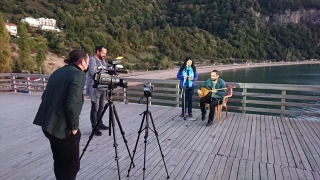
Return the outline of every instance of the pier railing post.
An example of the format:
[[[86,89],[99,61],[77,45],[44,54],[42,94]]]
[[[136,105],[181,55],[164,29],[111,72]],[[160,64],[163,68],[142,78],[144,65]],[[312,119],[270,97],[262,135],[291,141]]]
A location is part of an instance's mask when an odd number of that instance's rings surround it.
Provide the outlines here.
[[[242,113],[246,113],[246,109],[245,111],[246,105],[246,99],[247,89],[245,88],[243,88],[243,94],[242,105],[242,109],[243,107]]]
[[[175,100],[176,102],[176,107],[179,107],[179,84],[176,84],[176,88],[175,86],[176,90],[176,94],[175,92],[176,96]]]
[[[127,100],[127,88],[123,88],[123,100],[125,104]]]
[[[285,103],[284,105],[285,101],[285,97],[284,97],[286,94],[286,90],[282,90],[282,96],[283,96],[281,100],[282,105],[281,106],[281,117],[284,117],[285,112],[284,114],[285,108]]]
[[[31,94],[31,89],[30,84],[31,84],[30,80],[30,76],[28,76],[27,79],[27,84],[26,82],[27,86],[28,94]]]
[[[11,87],[12,91],[16,93],[17,92],[16,88],[16,84],[15,77],[12,73],[11,76]]]

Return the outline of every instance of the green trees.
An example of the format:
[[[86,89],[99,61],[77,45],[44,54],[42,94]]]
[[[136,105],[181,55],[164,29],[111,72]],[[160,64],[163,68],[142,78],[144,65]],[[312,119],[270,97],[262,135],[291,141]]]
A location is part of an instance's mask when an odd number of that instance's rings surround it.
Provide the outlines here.
[[[184,0],[156,1],[147,0],[137,1],[128,0],[116,1],[106,0],[94,1],[84,0],[50,1],[46,3],[35,1],[31,4],[39,3],[45,8],[36,10],[28,3],[24,3],[19,0],[3,0],[0,4],[0,10],[4,11],[10,20],[20,20],[21,16],[46,17],[56,19],[58,27],[62,29],[62,32],[44,32],[31,29],[30,33],[33,38],[35,34],[41,34],[46,38],[49,51],[64,56],[70,49],[81,48],[91,54],[96,45],[103,45],[107,47],[110,59],[120,55],[134,55],[133,62],[127,62],[147,67],[160,67],[164,56],[170,62],[183,60],[186,56],[191,56],[195,59],[213,60],[218,63],[225,59],[235,58],[239,60],[249,59],[260,60],[270,59],[275,60],[310,58],[320,58],[320,48],[319,44],[320,38],[320,25],[304,22],[279,26],[275,26],[266,17],[272,17],[274,13],[280,13],[289,9],[293,11],[297,9],[314,7],[319,9],[318,0],[225,0]],[[152,54],[153,58],[144,59],[139,56],[144,53]],[[32,52],[36,51],[32,45]]]
[[[12,72],[12,66],[11,53],[10,40],[10,36],[5,26],[5,24],[1,12],[0,15],[0,73],[7,73]]]
[[[39,48],[37,52],[36,61],[37,67],[39,68],[39,72],[40,74],[44,74],[45,72],[43,66],[44,60],[46,59],[45,52],[43,48]]]
[[[16,70],[19,72],[26,71],[28,72],[33,71],[34,65],[33,61],[31,60],[31,56],[30,39],[28,34],[27,33],[26,27],[25,24],[21,23],[19,23],[18,28],[18,40],[19,52],[18,50],[19,57],[16,63]]]

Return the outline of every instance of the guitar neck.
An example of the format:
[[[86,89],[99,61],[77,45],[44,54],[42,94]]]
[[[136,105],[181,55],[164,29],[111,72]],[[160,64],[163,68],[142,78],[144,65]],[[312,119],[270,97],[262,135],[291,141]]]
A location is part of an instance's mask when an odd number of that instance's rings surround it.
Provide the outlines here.
[[[228,88],[221,88],[217,89],[214,89],[218,91],[219,90],[226,90]]]

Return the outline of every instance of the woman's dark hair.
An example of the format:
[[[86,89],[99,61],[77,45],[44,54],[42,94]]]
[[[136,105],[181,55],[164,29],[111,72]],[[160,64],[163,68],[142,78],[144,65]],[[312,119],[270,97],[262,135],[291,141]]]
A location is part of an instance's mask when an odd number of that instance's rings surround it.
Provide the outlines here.
[[[73,50],[69,53],[69,57],[63,61],[65,62],[65,63],[69,65],[79,65],[82,59],[86,58],[87,56],[87,55],[86,51],[82,50]]]
[[[192,62],[191,66],[193,70],[194,73],[196,73],[196,68],[194,64],[194,60],[193,62],[192,57],[186,57],[185,61],[184,62],[181,66],[179,70],[180,71],[182,72],[186,67],[186,64],[188,60],[191,60]]]

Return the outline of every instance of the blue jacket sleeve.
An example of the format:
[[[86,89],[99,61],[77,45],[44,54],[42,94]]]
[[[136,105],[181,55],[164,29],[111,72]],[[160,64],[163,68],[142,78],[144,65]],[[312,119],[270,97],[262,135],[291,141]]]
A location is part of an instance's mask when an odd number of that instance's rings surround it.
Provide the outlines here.
[[[181,72],[179,68],[177,75],[177,79],[181,80],[185,79],[184,78],[182,74],[182,70]]]
[[[195,71],[194,76],[193,82],[197,81],[198,77],[198,73],[196,72]]]

